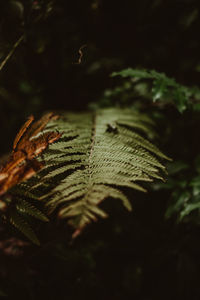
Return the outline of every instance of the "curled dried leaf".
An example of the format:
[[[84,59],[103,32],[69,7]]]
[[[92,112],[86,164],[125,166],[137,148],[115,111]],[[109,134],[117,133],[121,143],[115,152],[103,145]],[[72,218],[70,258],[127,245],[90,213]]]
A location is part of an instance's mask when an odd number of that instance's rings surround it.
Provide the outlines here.
[[[21,182],[30,178],[44,166],[44,163],[38,162],[35,158],[38,156],[47,148],[49,144],[53,143],[59,139],[62,134],[58,132],[50,132],[42,133],[37,137],[36,137],[45,127],[49,121],[58,119],[60,117],[52,112],[46,114],[39,120],[33,123],[34,117],[31,115],[21,128],[17,134],[15,139],[13,145],[12,153],[8,159],[0,169],[0,195],[6,194],[7,190]]]

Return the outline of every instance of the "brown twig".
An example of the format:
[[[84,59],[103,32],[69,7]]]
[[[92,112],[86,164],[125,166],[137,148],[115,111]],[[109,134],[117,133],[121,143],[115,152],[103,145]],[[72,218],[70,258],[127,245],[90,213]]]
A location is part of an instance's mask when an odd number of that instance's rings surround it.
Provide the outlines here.
[[[17,48],[23,40],[24,38],[24,34],[21,36],[20,37],[13,46],[9,53],[8,54],[2,62],[1,61],[0,67],[0,71],[1,71],[7,62],[13,54]]]
[[[88,45],[85,44],[81,46],[78,51],[79,55],[79,57],[78,61],[73,64],[81,64],[83,55],[82,49],[83,49]]]

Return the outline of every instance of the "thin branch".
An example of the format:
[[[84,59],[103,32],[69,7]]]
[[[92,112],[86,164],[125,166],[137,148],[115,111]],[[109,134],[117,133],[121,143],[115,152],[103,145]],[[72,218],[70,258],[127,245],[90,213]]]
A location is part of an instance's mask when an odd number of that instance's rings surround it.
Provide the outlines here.
[[[78,51],[79,55],[79,57],[78,61],[73,64],[81,64],[83,55],[82,49],[83,49],[88,46],[85,44],[83,45],[82,45]]]
[[[2,62],[1,61],[0,67],[0,71],[1,71],[7,62],[11,57],[17,48],[23,40],[24,38],[24,33],[16,42],[8,54]]]

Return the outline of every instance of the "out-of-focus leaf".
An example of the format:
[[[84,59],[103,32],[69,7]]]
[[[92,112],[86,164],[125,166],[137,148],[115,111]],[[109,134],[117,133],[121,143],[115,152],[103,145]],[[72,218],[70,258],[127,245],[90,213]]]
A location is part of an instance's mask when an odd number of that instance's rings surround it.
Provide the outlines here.
[[[185,191],[180,194],[180,192],[179,191],[175,191],[173,194],[173,204],[169,206],[166,212],[165,217],[168,218],[172,216],[172,214],[177,213],[190,198],[190,193],[187,191]]]
[[[195,203],[189,204],[185,206],[184,210],[181,211],[180,216],[180,220],[182,220],[182,219],[193,211],[199,209],[200,209],[200,199],[199,197],[199,201]]]
[[[167,91],[167,86],[165,81],[161,80],[157,80],[153,82],[152,92],[153,102],[157,102],[156,101],[161,99],[161,98],[165,97],[165,95]]]
[[[189,165],[182,161],[174,161],[173,163],[169,163],[168,165],[168,169],[167,167],[169,175],[173,175],[179,173],[184,170],[188,169],[189,167]]]
[[[147,90],[147,98],[150,98],[154,101],[152,102],[161,101],[166,104],[173,103],[181,114],[187,109],[191,107],[195,110],[198,110],[198,101],[200,101],[200,89],[196,87],[190,87],[184,86],[176,82],[174,78],[169,78],[163,73],[158,72],[154,70],[136,69],[129,68],[118,72],[112,72],[111,77],[120,76],[123,78],[127,78],[127,82],[131,77],[132,83],[132,88],[136,90],[136,86],[135,82],[139,83],[138,82],[146,80],[148,81],[151,87],[151,95],[148,95],[149,92]],[[111,91],[113,92],[117,90],[115,89]],[[196,101],[190,101],[190,99],[194,100]],[[141,96],[144,97],[143,93]],[[131,93],[129,96],[131,97]]]
[[[113,72],[111,75],[111,77],[114,77],[120,75],[120,76],[125,78],[128,77],[146,78],[152,78],[151,74],[147,73],[149,72],[145,70],[131,69],[133,68],[128,68],[126,69],[125,69],[119,72]]]
[[[178,88],[180,89],[175,89],[173,95],[176,106],[180,113],[182,113],[187,109],[188,99],[186,91],[182,90],[184,89]]]
[[[192,187],[193,196],[196,196],[200,194],[200,176],[195,177],[190,183],[191,188]]]

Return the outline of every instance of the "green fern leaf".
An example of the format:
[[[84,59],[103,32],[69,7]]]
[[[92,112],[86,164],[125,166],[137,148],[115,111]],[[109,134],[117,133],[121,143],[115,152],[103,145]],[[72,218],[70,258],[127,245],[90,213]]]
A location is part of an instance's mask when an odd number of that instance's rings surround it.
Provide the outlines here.
[[[40,245],[40,243],[37,237],[34,232],[30,226],[20,214],[15,211],[16,212],[12,211],[10,212],[9,221],[10,223],[21,232],[30,240],[35,244],[38,245]]]
[[[36,200],[39,198],[25,190],[28,188],[25,181],[20,186],[20,188],[17,186],[12,189],[9,195],[4,197],[4,203],[6,203],[6,209],[7,213],[2,215],[2,218],[8,223],[10,223],[23,234],[31,241],[36,244],[39,245],[38,239],[31,226],[29,218],[30,216],[34,218],[44,222],[48,222],[49,220],[45,214],[39,209]]]
[[[28,202],[22,199],[20,199],[16,206],[17,211],[19,211],[21,213],[29,215],[33,217],[42,221],[48,222],[48,218],[37,208]]]
[[[59,132],[63,132],[62,137],[58,142],[50,145],[48,150],[44,154],[45,167],[37,174],[37,180],[30,179],[27,184],[29,192],[33,194],[33,199],[36,194],[41,201],[45,201],[50,213],[56,209],[60,218],[68,218],[71,224],[80,231],[84,226],[92,221],[96,221],[100,217],[104,218],[108,216],[98,205],[105,199],[110,197],[121,200],[126,209],[131,210],[131,204],[127,197],[119,188],[124,187],[134,189],[141,191],[146,191],[140,184],[140,182],[149,182],[155,179],[162,179],[162,172],[165,168],[160,161],[160,159],[168,159],[160,150],[140,134],[147,135],[152,131],[151,127],[154,123],[145,115],[129,109],[107,109],[100,110],[95,113],[69,113],[63,114],[60,119],[55,121],[47,126],[47,130],[57,129]]]

